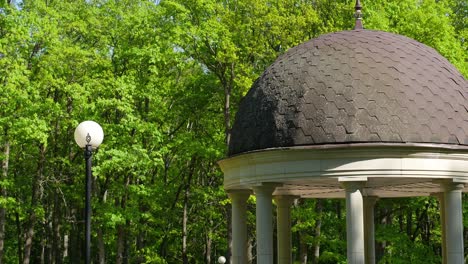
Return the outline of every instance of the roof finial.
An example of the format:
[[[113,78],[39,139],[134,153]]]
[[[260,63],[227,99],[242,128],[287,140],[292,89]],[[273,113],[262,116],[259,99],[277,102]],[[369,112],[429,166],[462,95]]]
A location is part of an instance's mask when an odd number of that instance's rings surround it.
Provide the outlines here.
[[[362,18],[362,12],[361,14],[362,7],[360,3],[360,0],[356,0],[355,9],[355,15],[354,15],[356,19],[355,24],[354,30],[355,29],[363,29]]]

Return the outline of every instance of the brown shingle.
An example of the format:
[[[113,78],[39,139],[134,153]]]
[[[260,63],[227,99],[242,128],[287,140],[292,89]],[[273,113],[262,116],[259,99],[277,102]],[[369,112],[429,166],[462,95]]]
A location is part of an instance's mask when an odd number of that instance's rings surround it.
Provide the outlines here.
[[[324,35],[293,48],[278,58],[254,84],[240,105],[233,128],[229,150],[229,155],[267,148],[322,144],[334,144],[356,142],[382,142],[451,144],[468,146],[468,82],[450,63],[433,49],[407,37],[379,31],[361,30],[353,30]]]

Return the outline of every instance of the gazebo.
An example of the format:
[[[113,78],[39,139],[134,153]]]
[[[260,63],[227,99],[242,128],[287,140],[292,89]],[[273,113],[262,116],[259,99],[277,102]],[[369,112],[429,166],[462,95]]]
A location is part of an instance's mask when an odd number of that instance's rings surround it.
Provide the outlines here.
[[[233,126],[228,157],[219,163],[224,175],[224,186],[232,202],[233,263],[247,264],[246,201],[250,195],[256,195],[256,220],[257,264],[273,264],[273,198],[277,206],[278,264],[292,263],[290,207],[294,198],[346,198],[347,252],[348,263],[375,264],[374,231],[374,205],[377,199],[391,197],[410,197],[436,195],[440,200],[444,263],[464,264],[462,206],[462,193],[468,180],[468,82],[449,62],[432,48],[403,36],[385,32],[363,29],[360,19],[360,4],[356,2],[357,21],[355,29],[323,35],[290,49],[273,63],[254,84],[241,103]]]

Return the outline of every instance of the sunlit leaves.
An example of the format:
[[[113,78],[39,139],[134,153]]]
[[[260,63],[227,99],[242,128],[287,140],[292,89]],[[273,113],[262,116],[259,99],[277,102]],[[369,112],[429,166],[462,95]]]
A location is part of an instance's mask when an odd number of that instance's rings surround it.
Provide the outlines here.
[[[403,1],[370,1],[364,5],[364,23],[366,28],[382,30],[404,35],[415,39],[434,48],[453,63],[466,76],[468,76],[468,53],[466,47],[466,43],[460,38],[460,34],[464,34],[462,29],[460,32],[460,13],[462,8],[459,3],[447,3],[451,1],[418,1],[407,0]]]

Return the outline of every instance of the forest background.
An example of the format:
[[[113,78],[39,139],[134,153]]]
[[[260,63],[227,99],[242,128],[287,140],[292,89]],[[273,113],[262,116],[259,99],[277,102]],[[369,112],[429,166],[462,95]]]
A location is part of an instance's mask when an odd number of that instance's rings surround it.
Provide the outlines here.
[[[225,156],[230,130],[239,101],[255,80],[276,57],[291,47],[324,33],[352,29],[354,22],[352,0],[69,0],[26,0],[20,1],[0,0],[0,263],[80,263],[83,249],[84,165],[83,152],[73,141],[74,128],[83,120],[94,120],[103,125],[105,140],[93,158],[92,249],[94,263],[216,263],[217,256],[229,254],[229,225],[230,203],[223,188],[223,177],[216,163]],[[435,48],[468,77],[468,5],[466,0],[363,0],[364,27],[403,34]],[[437,199],[429,197],[406,199],[381,199],[376,206],[376,224],[377,256],[379,263],[441,263],[441,235]],[[346,263],[345,200],[296,200],[293,210],[293,253],[297,263]],[[249,202],[249,226],[251,257],[255,262],[254,197]],[[464,203],[465,248],[468,244],[468,203]]]

